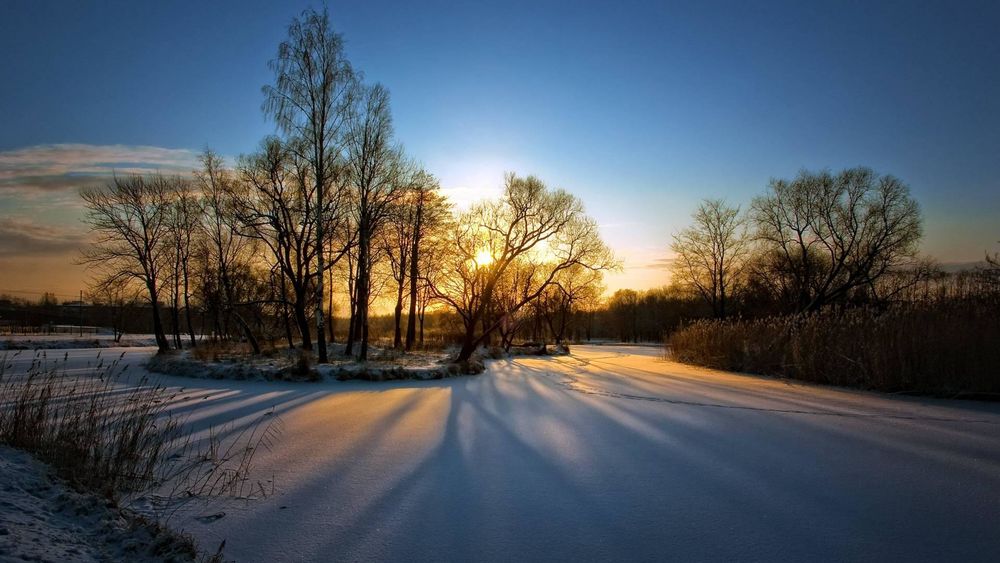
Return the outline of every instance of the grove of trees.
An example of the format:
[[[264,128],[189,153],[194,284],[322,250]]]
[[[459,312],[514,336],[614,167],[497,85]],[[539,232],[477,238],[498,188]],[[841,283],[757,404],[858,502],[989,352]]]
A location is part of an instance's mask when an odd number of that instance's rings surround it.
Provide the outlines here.
[[[735,309],[746,315],[806,312],[837,304],[885,302],[903,288],[926,278],[933,270],[917,255],[922,221],[919,206],[909,193],[908,187],[895,177],[877,174],[869,168],[859,167],[837,173],[804,171],[792,180],[772,179],[765,194],[755,198],[746,212],[721,200],[705,199],[693,214],[693,224],[676,235],[671,247],[675,254],[672,270],[675,283],[703,299],[715,318],[724,318]],[[895,291],[887,292],[885,281],[893,277]]]
[[[198,345],[197,332],[213,340],[241,342],[255,355],[276,342],[314,352],[319,363],[328,361],[336,309],[345,295],[347,324],[342,353],[366,360],[371,352],[373,310],[386,303],[392,311],[392,347],[406,351],[423,344],[424,320],[431,309],[461,320],[453,335],[460,361],[468,360],[479,346],[492,343],[500,335],[509,347],[519,322],[529,310],[562,340],[580,306],[592,307],[600,292],[602,273],[617,264],[579,200],[565,191],[547,188],[538,178],[507,175],[503,196],[456,215],[434,176],[406,155],[394,132],[389,93],[383,85],[366,83],[344,55],[342,37],[332,29],[328,13],[308,10],[292,22],[270,65],[275,81],[263,88],[263,113],[275,123],[277,133],[262,140],[255,152],[240,156],[232,165],[208,148],[192,177],[118,175],[105,185],[81,190],[95,242],[82,259],[95,271],[95,295],[118,295],[139,290],[150,312],[159,351]]]

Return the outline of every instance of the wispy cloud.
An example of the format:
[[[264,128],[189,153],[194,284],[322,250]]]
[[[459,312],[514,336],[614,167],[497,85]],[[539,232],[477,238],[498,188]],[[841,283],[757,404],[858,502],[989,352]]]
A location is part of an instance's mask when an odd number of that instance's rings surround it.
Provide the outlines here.
[[[659,258],[661,259],[656,259],[641,265],[637,266],[637,268],[652,270],[669,270],[674,262],[674,258]]]
[[[54,144],[28,147],[0,152],[0,258],[16,260],[4,267],[18,267],[16,261],[23,258],[49,256],[66,256],[77,251],[86,241],[86,228],[77,220],[83,215],[82,203],[76,192],[79,188],[104,181],[114,174],[140,173],[189,174],[197,167],[197,153],[189,150],[144,146],[65,144]]]
[[[54,144],[28,147],[0,152],[0,193],[9,194],[14,193],[27,196],[70,191],[108,177],[114,173],[138,173],[189,174],[197,165],[197,153],[186,149],[174,149],[146,146],[65,144]]]
[[[49,255],[64,255],[79,250],[86,240],[82,229],[40,224],[24,218],[1,218],[0,223],[0,258],[25,257],[39,257]]]

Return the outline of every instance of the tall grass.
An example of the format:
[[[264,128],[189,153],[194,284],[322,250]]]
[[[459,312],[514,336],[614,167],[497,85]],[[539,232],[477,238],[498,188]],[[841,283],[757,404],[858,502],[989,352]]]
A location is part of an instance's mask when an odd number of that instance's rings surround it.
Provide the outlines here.
[[[44,352],[34,355],[26,372],[13,370],[19,355],[0,356],[0,443],[28,451],[55,468],[61,476],[78,488],[97,493],[120,505],[144,493],[158,498],[157,519],[164,522],[178,507],[195,500],[225,496],[248,497],[251,492],[266,496],[270,491],[250,479],[254,455],[260,446],[269,448],[278,433],[278,421],[269,413],[257,423],[245,427],[224,445],[216,432],[210,428],[208,439],[193,441],[191,431],[168,409],[179,393],[142,376],[128,379],[122,360],[124,354],[111,361],[98,360],[96,365],[80,370],[67,370],[66,359],[51,361]],[[221,560],[221,552],[206,558],[210,561]]]
[[[747,320],[704,320],[695,322],[673,333],[667,340],[669,355],[680,361],[721,369],[787,377],[806,381],[887,391],[944,394],[1000,394],[1000,309],[993,299],[951,299],[901,304],[882,310],[870,308],[830,309],[810,314]]]
[[[118,386],[123,369],[121,357],[106,363],[102,360],[94,367],[74,376],[65,370],[63,361],[50,361],[44,353],[35,355],[26,374],[12,374],[12,360],[5,357],[0,362],[0,442],[29,451],[56,468],[65,478],[78,485],[111,498],[122,492],[131,492],[146,488],[159,479],[170,444],[176,443],[182,436],[179,420],[164,413],[164,407],[174,397],[167,389],[143,379],[130,386]]]

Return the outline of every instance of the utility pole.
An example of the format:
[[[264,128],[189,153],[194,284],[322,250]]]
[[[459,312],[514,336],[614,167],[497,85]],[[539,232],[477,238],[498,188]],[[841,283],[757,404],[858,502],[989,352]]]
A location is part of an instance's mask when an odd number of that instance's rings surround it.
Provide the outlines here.
[[[79,293],[79,300],[78,304],[79,316],[79,335],[82,339],[83,333],[83,290],[81,289]]]

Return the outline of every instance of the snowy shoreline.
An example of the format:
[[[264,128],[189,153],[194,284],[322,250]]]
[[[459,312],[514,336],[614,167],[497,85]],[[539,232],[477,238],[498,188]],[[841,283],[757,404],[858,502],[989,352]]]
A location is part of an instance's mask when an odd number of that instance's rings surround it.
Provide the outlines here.
[[[3,492],[3,499],[0,503],[0,559],[47,561],[98,561],[107,560],[150,561],[194,561],[199,557],[191,539],[127,510],[121,509],[102,497],[75,489],[57,475],[54,469],[24,451],[0,445],[0,488]]]

